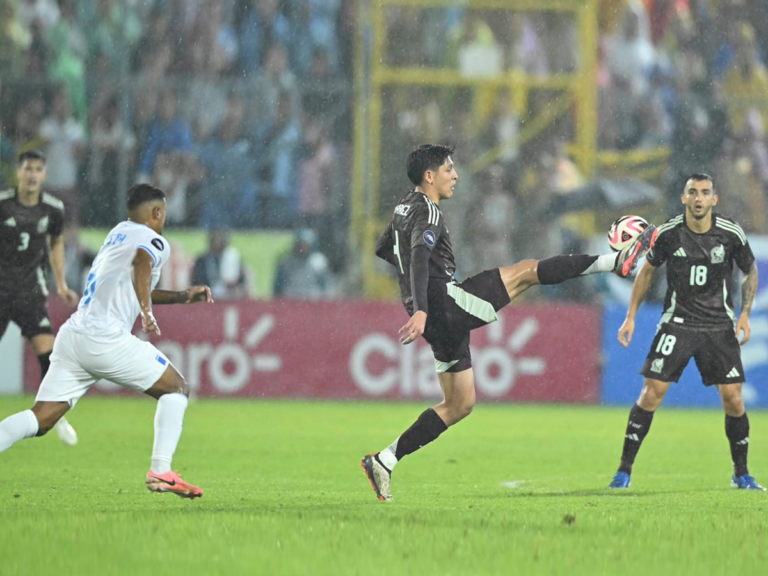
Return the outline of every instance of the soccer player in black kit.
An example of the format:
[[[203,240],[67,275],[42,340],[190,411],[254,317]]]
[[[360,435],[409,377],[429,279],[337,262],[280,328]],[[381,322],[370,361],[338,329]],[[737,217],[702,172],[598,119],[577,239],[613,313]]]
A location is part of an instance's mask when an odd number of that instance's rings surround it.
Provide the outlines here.
[[[0,191],[0,339],[11,321],[18,325],[24,337],[28,339],[40,363],[42,380],[49,368],[54,339],[52,327],[47,308],[47,287],[43,266],[47,254],[55,277],[58,294],[69,307],[76,307],[79,297],[65,282],[64,247],[62,238],[64,205],[60,200],[41,190],[46,176],[46,158],[40,151],[27,151],[19,155],[17,171],[17,188]],[[77,435],[66,420],[61,419],[55,429],[64,443],[70,445],[77,444]]]
[[[619,331],[619,342],[626,347],[631,341],[638,309],[649,289],[656,269],[666,263],[668,287],[665,300],[665,309],[641,373],[646,378],[639,399],[630,411],[620,466],[608,488],[622,489],[630,486],[632,467],[639,449],[672,381],[677,382],[692,356],[705,386],[716,386],[725,412],[725,430],[734,466],[732,486],[739,489],[764,490],[749,473],[747,465],[749,442],[749,423],[742,396],[744,377],[740,347],[748,341],[751,333],[749,318],[758,282],[758,274],[754,256],[742,228],[732,220],[713,212],[718,198],[712,178],[706,174],[693,174],[687,181],[681,198],[685,211],[659,227],[655,245],[647,254],[646,263],[636,277],[626,318]],[[745,275],[742,285],[742,309],[737,320],[728,289],[734,262]]]
[[[530,287],[539,284],[557,284],[582,275],[603,272],[614,272],[624,277],[632,272],[638,261],[654,243],[655,227],[650,225],[632,245],[620,252],[599,256],[576,255],[558,256],[544,260],[524,260],[512,266],[485,271],[458,284],[453,277],[456,267],[448,231],[440,206],[441,201],[451,198],[458,178],[452,158],[452,148],[436,145],[423,145],[410,153],[407,162],[407,175],[415,187],[395,207],[392,219],[377,244],[376,255],[394,266],[398,275],[402,301],[411,319],[399,331],[401,344],[408,345],[423,335],[432,348],[444,400],[421,414],[414,424],[384,450],[364,457],[361,464],[379,500],[391,500],[390,482],[392,470],[401,459],[436,439],[444,431],[470,414],[475,402],[474,380],[469,346],[470,331],[495,321],[499,310]]]

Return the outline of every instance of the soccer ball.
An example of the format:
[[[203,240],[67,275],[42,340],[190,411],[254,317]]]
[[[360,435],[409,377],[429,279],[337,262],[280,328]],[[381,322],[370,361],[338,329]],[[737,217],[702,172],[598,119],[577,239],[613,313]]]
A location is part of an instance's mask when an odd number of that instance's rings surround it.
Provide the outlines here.
[[[614,221],[609,230],[607,236],[609,245],[612,250],[617,252],[623,249],[629,245],[648,227],[649,223],[642,217],[635,215],[625,215]]]

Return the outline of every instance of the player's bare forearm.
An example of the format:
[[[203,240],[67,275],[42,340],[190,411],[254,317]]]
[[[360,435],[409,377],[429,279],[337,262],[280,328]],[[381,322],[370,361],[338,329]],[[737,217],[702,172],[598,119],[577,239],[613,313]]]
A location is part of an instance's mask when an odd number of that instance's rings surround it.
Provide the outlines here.
[[[152,257],[146,250],[138,249],[132,263],[132,282],[142,313],[151,313],[152,307],[151,288]]]
[[[48,236],[49,256],[49,260],[58,291],[60,292],[67,289],[64,263],[65,259],[63,238],[59,236],[52,237]]]
[[[188,304],[198,302],[208,302],[212,304],[213,300],[209,286],[194,286],[182,291],[153,290],[151,294],[151,299],[153,304]]]
[[[751,313],[752,306],[758,285],[758,271],[756,263],[754,263],[742,281],[742,307],[741,314],[748,317]]]
[[[629,305],[626,318],[634,319],[640,306],[650,289],[656,269],[655,267],[646,262],[634,281]]]

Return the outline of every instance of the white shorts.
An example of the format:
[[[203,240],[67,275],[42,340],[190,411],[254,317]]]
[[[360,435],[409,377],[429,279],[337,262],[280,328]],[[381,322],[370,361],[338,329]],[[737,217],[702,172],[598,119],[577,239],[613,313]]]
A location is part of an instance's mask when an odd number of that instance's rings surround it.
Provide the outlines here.
[[[94,337],[62,328],[56,336],[50,362],[50,367],[40,386],[36,401],[67,402],[71,409],[91,386],[102,378],[124,387],[144,392],[157,382],[171,363],[165,355],[148,342],[141,340],[129,333],[108,337]]]

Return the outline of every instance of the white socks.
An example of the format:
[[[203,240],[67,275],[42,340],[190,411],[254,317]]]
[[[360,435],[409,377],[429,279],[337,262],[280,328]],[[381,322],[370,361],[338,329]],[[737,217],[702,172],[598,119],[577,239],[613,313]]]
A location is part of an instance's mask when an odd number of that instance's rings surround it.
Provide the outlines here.
[[[394,468],[398,462],[398,461],[395,455],[399,438],[393,444],[381,451],[378,455],[380,462],[391,472]]]
[[[21,440],[34,437],[38,433],[39,425],[37,419],[31,410],[27,410],[11,416],[0,422],[0,452],[7,450],[17,442]]]
[[[619,253],[613,253],[609,254],[598,256],[596,261],[587,268],[581,275],[588,275],[598,273],[604,273],[611,272],[614,270]]]
[[[182,432],[184,415],[188,404],[188,399],[185,395],[177,393],[163,395],[158,399],[155,419],[154,423],[155,433],[151,465],[151,470],[156,473],[162,474],[171,470],[171,462]]]

